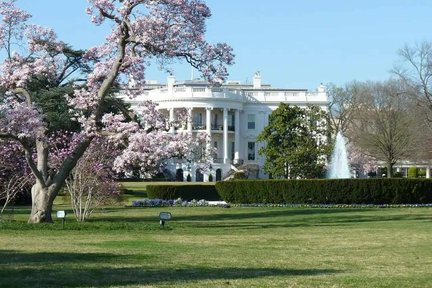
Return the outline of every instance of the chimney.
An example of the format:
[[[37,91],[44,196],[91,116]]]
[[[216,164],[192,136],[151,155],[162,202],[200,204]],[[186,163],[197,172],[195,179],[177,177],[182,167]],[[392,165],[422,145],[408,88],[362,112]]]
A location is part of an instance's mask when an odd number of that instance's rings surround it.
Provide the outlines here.
[[[255,89],[257,89],[261,88],[262,81],[261,80],[261,76],[259,71],[258,71],[254,74],[253,81],[253,88]]]
[[[171,93],[173,92],[173,88],[176,81],[175,76],[171,75],[170,74],[167,78],[167,84],[168,92]]]
[[[326,88],[321,82],[317,89],[317,92],[320,93],[324,93],[326,92]]]

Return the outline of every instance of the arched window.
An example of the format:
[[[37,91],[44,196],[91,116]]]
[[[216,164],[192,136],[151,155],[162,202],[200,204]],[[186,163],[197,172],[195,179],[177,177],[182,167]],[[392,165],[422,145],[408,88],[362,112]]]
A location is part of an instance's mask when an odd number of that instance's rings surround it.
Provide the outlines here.
[[[177,169],[176,172],[176,181],[181,182],[185,181],[184,180],[184,176],[183,173],[184,173],[183,169]]]
[[[219,167],[219,169],[216,169],[216,181],[222,181],[222,171]]]
[[[204,180],[204,176],[201,169],[199,167],[196,171],[196,182],[203,182]]]

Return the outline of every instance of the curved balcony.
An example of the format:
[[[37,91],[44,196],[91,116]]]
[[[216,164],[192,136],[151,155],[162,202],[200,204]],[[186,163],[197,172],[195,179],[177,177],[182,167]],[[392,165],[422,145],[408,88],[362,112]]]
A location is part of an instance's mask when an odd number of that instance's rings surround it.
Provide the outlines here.
[[[147,97],[157,97],[157,100],[174,100],[193,99],[200,98],[223,99],[241,102],[245,101],[245,97],[241,91],[221,88],[195,87],[173,87],[172,89],[166,88],[156,89],[148,92]]]
[[[206,130],[207,126],[204,124],[197,123],[193,123],[192,125],[192,129],[195,130]],[[213,124],[211,126],[211,130],[214,131],[223,131],[223,125],[219,125]],[[235,130],[234,126],[230,125],[228,127],[228,131],[235,131]]]

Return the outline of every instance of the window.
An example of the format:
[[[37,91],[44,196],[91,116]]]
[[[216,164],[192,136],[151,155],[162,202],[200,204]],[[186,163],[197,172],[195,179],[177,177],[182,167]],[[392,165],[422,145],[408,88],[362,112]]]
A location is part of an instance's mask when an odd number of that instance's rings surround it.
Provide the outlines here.
[[[248,114],[248,129],[255,129],[255,114]]]
[[[195,112],[193,118],[194,129],[200,129],[204,128],[201,126],[203,125],[202,122],[202,113],[200,112]]]
[[[248,142],[248,160],[255,160],[255,142]]]
[[[235,129],[235,115],[233,114],[228,114],[228,130],[230,131],[234,131]]]
[[[235,142],[231,142],[231,160],[234,160],[235,154]]]
[[[214,116],[213,124],[212,127],[213,125],[212,129],[214,130],[218,129],[218,114],[215,113]]]

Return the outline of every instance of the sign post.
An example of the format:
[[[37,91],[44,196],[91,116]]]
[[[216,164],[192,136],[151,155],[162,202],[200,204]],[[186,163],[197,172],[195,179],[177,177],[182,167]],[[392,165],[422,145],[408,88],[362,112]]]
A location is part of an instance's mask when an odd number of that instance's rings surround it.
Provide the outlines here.
[[[57,211],[57,218],[62,219],[62,229],[64,229],[65,218],[66,214],[64,210],[60,210],[62,211]]]
[[[163,228],[165,224],[165,221],[171,220],[172,216],[173,215],[169,212],[160,212],[159,216],[160,224]]]

